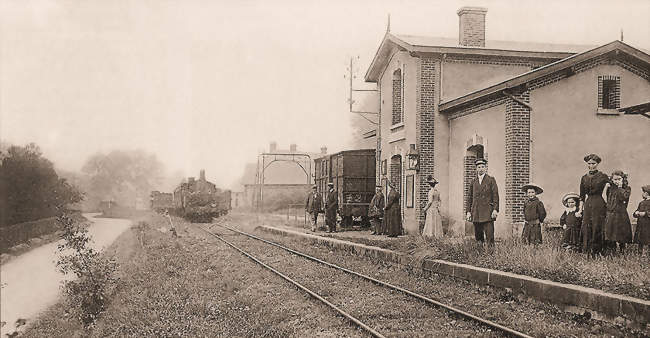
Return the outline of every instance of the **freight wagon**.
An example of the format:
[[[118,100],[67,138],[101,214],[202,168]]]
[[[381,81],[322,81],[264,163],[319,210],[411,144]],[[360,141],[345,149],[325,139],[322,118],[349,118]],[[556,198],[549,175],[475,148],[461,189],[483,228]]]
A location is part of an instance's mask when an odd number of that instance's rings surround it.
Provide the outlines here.
[[[318,191],[326,201],[328,192],[327,185],[331,181],[338,196],[339,208],[338,212],[342,220],[340,224],[344,227],[349,227],[356,223],[365,226],[369,226],[368,208],[374,193],[376,183],[375,178],[376,155],[374,149],[365,149],[361,150],[350,150],[328,155],[315,159],[315,182]]]

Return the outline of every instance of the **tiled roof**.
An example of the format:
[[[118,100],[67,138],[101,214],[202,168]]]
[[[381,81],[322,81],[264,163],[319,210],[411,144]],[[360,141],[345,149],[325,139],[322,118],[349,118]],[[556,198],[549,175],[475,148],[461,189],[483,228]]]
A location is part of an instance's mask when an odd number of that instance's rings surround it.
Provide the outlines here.
[[[399,50],[408,51],[414,55],[422,55],[431,53],[440,54],[446,53],[493,57],[497,57],[545,59],[551,62],[562,59],[575,54],[589,50],[595,47],[587,45],[558,44],[544,43],[487,40],[485,47],[462,46],[458,44],[458,39],[396,34],[387,32],[382,41],[365,76],[366,82],[377,82],[394,52]]]
[[[593,45],[559,44],[528,42],[509,41],[493,40],[486,40],[486,47],[475,47],[459,46],[457,38],[450,38],[423,36],[395,34],[396,37],[412,46],[433,47],[453,47],[464,48],[487,49],[519,51],[542,52],[567,53],[579,53],[597,47]]]
[[[535,79],[560,71],[564,71],[577,64],[594,58],[601,55],[614,52],[628,55],[632,59],[647,68],[650,63],[650,55],[644,51],[633,47],[621,41],[614,41],[609,43],[574,55],[516,76],[501,82],[445,102],[441,102],[439,108],[441,112],[449,111],[467,105],[473,104],[493,94],[512,88],[517,87]]]

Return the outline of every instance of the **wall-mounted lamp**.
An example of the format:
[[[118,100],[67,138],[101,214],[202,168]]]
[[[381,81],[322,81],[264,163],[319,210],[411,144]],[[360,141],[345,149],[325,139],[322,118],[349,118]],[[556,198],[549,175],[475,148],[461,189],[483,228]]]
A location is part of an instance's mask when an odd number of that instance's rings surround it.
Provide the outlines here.
[[[407,169],[410,170],[414,170],[418,171],[419,169],[419,153],[415,146],[417,146],[414,144],[410,144],[410,146],[409,150],[407,154],[408,161],[408,165]]]

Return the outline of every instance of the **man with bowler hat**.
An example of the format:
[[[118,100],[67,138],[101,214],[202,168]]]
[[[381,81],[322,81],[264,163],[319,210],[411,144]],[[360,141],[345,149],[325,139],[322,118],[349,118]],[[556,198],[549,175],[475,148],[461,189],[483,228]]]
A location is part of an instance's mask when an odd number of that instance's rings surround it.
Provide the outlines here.
[[[472,181],[470,185],[467,203],[467,221],[471,221],[474,224],[475,238],[478,242],[483,242],[487,240],[488,245],[494,245],[494,222],[498,216],[499,208],[499,199],[497,183],[494,177],[487,175],[487,160],[480,158],[475,161],[477,176]]]
[[[334,184],[331,182],[329,182],[328,185],[329,190],[327,194],[327,199],[325,207],[326,208],[326,212],[325,216],[326,224],[328,227],[328,232],[336,232],[337,211],[338,207],[338,197],[337,193],[334,189]]]

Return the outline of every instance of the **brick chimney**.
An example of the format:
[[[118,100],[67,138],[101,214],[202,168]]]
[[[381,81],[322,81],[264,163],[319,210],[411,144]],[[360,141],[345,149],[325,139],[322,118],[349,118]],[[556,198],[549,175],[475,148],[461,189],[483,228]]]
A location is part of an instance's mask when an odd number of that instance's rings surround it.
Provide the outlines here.
[[[202,181],[206,182],[204,181],[206,181],[205,175],[205,171],[206,170],[202,169],[200,171],[200,176],[199,180]]]
[[[459,46],[481,47],[485,47],[485,17],[487,12],[487,8],[477,7],[462,7],[457,12],[459,19]]]
[[[297,145],[295,144],[290,144],[290,152],[296,152],[297,150]]]
[[[322,155],[326,155],[327,153],[327,147],[324,146],[320,148],[321,153]]]
[[[271,153],[276,152],[277,148],[277,144],[274,140],[273,142],[270,142],[269,148],[269,152]]]

